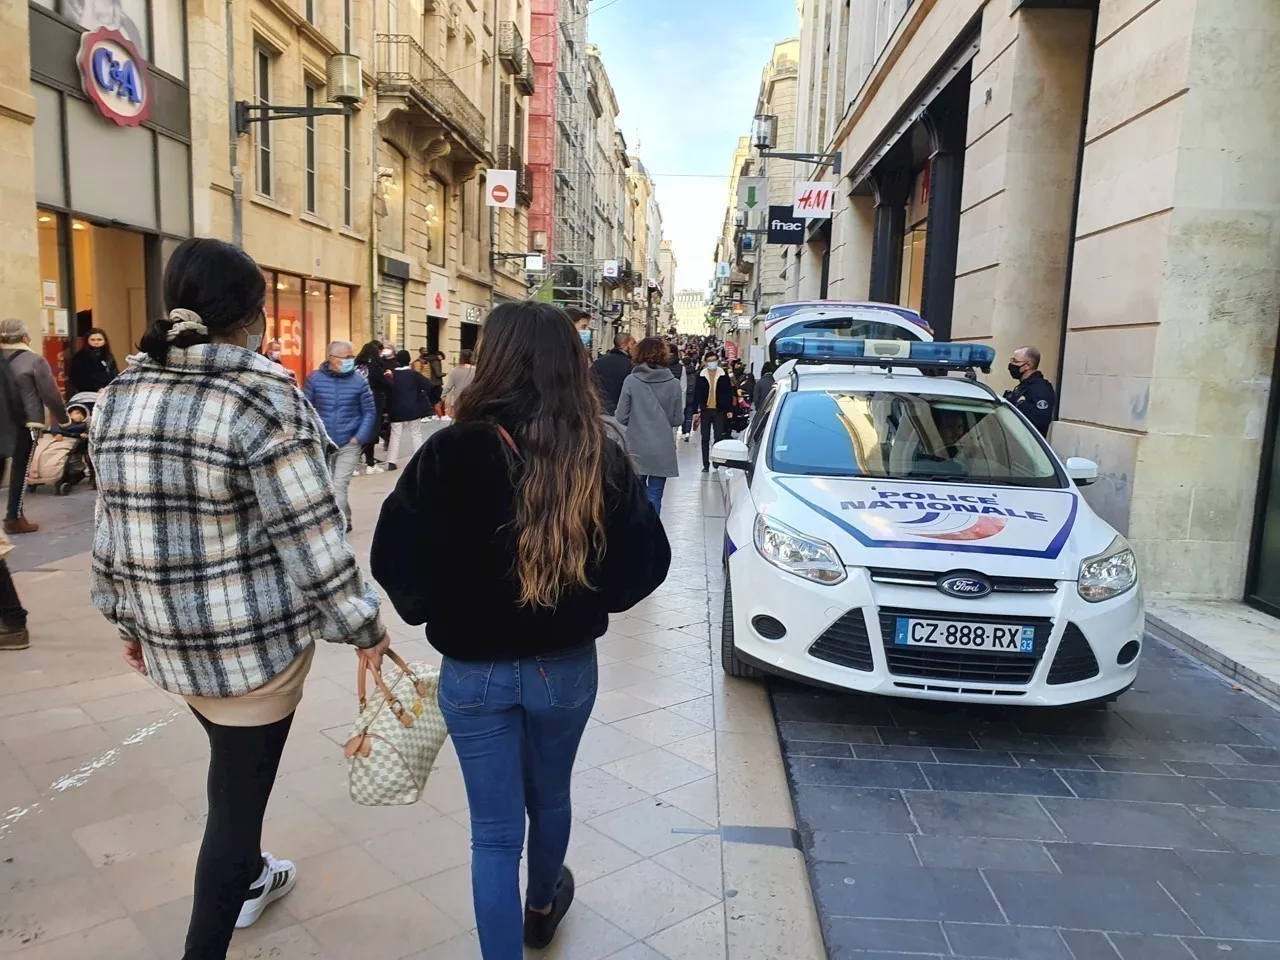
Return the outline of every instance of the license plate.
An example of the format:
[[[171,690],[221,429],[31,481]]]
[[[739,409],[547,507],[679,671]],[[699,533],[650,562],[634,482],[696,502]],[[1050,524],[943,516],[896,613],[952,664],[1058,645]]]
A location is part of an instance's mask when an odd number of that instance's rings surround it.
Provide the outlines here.
[[[926,646],[958,650],[974,650],[1031,654],[1035,651],[1035,630],[1033,626],[1025,626],[901,617],[897,617],[894,640],[895,645],[914,646]]]

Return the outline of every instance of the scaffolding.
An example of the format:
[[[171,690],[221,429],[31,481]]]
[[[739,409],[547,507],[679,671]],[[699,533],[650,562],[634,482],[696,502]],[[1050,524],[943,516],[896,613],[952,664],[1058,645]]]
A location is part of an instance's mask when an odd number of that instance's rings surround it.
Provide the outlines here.
[[[589,100],[590,76],[586,45],[587,0],[560,0],[559,9],[560,36],[557,71],[554,228],[554,299],[561,304],[595,312],[600,306],[597,294],[595,168],[594,112]]]

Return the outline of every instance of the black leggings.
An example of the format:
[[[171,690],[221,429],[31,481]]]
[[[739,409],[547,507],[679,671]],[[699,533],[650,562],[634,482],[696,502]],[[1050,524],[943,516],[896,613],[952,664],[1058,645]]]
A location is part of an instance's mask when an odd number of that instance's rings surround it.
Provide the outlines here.
[[[294,715],[269,725],[254,727],[231,727],[214,724],[193,710],[207,733],[210,745],[210,763],[208,777],[208,818],[196,867],[193,904],[183,960],[225,960],[238,915],[250,887],[262,872],[261,835],[264,815]]]
[[[15,520],[23,516],[23,507],[27,485],[27,476],[35,442],[31,429],[21,426],[17,431],[15,446],[13,455],[7,505],[6,519]]]

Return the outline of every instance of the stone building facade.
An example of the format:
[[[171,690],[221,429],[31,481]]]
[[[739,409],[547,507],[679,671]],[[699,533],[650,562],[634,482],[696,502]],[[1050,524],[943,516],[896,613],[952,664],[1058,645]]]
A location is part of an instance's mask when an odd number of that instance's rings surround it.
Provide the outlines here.
[[[1280,297],[1280,196],[1274,171],[1280,132],[1280,8],[1271,0],[1236,0],[1231,3],[1021,0],[804,0],[801,44],[799,150],[841,152],[834,218],[811,226],[794,264],[791,294],[884,300],[918,307],[940,337],[991,343],[1002,358],[1022,343],[1039,345],[1046,374],[1060,385],[1059,417],[1050,437],[1059,454],[1095,458],[1104,476],[1084,496],[1136,546],[1149,592],[1204,598],[1245,599],[1280,610],[1280,471],[1274,470],[1276,398],[1271,388]]]

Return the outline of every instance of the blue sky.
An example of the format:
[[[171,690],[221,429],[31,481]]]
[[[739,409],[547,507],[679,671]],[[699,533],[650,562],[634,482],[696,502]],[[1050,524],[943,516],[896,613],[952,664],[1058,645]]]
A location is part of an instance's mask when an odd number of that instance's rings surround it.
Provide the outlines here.
[[[762,71],[778,41],[799,35],[799,19],[794,0],[592,0],[587,39],[599,47],[620,107],[619,125],[633,152],[639,142],[639,154],[656,182],[666,238],[673,242],[678,263],[678,289],[695,287],[704,290],[714,272],[713,253],[727,201],[728,175],[738,138],[749,133]],[[688,174],[711,174],[715,177],[695,177]]]

